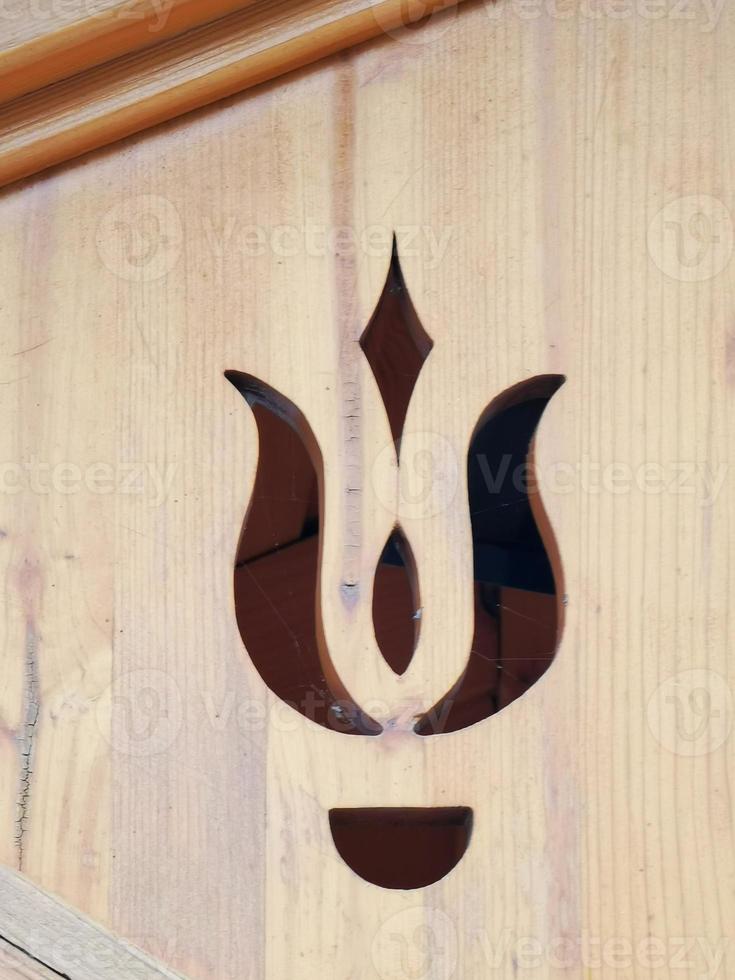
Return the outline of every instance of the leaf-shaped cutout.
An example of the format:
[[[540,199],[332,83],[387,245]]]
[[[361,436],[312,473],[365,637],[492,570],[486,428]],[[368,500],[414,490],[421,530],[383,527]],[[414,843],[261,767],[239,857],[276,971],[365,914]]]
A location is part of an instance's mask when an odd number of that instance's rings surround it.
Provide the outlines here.
[[[544,375],[516,385],[491,403],[481,417],[473,433],[468,456],[468,492],[473,542],[475,623],[472,647],[466,670],[454,688],[420,720],[415,730],[421,735],[435,735],[460,730],[482,720],[505,707],[536,683],[552,662],[560,639],[561,625],[559,596],[561,592],[560,569],[556,547],[536,486],[532,458],[532,440],[548,401],[564,382],[562,375]]]
[[[284,396],[248,374],[229,370],[225,375],[250,405],[257,425],[259,445],[256,478],[239,543],[234,575],[235,605],[239,630],[250,658],[266,685],[281,699],[317,724],[346,734],[379,735],[381,727],[361,711],[343,687],[329,656],[322,630],[320,596],[321,530],[323,462],[315,437],[303,414]]]
[[[360,338],[360,344],[378,385],[387,414],[393,437],[398,451],[409,402],[421,369],[433,346],[433,341],[423,327],[414,308],[403,277],[394,237],[392,256],[384,288],[372,317]]]
[[[421,613],[416,564],[408,541],[400,527],[396,526],[387,541],[376,569],[373,593],[373,621],[376,640],[384,658],[395,674],[402,675],[409,666],[419,639]]]

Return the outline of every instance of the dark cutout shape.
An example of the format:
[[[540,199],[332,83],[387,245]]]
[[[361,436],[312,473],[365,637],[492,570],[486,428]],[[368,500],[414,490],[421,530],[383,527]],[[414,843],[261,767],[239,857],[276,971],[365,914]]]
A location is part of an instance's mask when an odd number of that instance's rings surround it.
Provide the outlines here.
[[[534,685],[550,666],[559,643],[561,624],[559,596],[562,590],[555,543],[534,482],[531,454],[533,437],[546,405],[565,380],[561,375],[547,375],[521,382],[494,400],[483,413],[473,433],[468,456],[468,493],[473,536],[475,621],[473,641],[467,668],[455,687],[420,720],[415,730],[419,735],[435,735],[460,730],[478,722],[501,710]]]
[[[409,401],[421,370],[433,346],[433,342],[424,329],[416,313],[407,290],[401,269],[394,236],[392,254],[385,285],[372,317],[360,338],[360,345],[376,379],[387,414],[393,438],[398,452]]]
[[[390,536],[383,550],[376,570],[373,593],[373,620],[376,639],[384,659],[396,674],[402,675],[409,666],[418,642],[420,627],[420,605],[417,570],[409,542],[398,525]]]
[[[376,735],[383,729],[360,710],[344,688],[330,660],[322,630],[319,585],[323,463],[318,445],[306,418],[288,399],[250,375],[229,370],[225,375],[250,405],[257,425],[259,444],[256,478],[239,543],[234,576],[235,603],[238,626],[248,654],[266,685],[279,697],[317,724],[345,734]]]
[[[466,852],[471,838],[473,816],[471,807],[405,808],[376,808],[332,809],[329,814],[330,826],[334,843],[341,857],[355,874],[372,884],[391,889],[409,890],[426,887],[442,879],[456,867]]]

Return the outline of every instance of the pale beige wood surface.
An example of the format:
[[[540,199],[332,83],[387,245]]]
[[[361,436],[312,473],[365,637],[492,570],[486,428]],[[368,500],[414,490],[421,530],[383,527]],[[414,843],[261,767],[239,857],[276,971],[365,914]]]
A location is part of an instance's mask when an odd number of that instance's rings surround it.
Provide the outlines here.
[[[21,491],[2,494],[4,583],[0,858],[194,980],[291,977],[363,980],[723,976],[735,975],[732,688],[734,340],[732,10],[722,9],[714,31],[697,18],[594,15],[583,3],[557,16],[527,17],[513,5],[468,3],[411,34],[390,37],[3,192],[2,459],[31,468],[4,474]],[[483,407],[510,384],[549,371],[568,376],[543,418],[535,451],[544,505],[554,529],[567,593],[564,633],[556,662],[539,683],[502,713],[461,733],[421,740],[408,730],[409,718],[456,681],[468,654],[472,628],[470,532],[464,482],[467,441]],[[255,425],[245,402],[223,377],[225,369],[248,371],[284,393],[309,419],[325,460],[326,517],[322,585],[329,649],[351,693],[392,726],[379,738],[348,738],[315,727],[267,693],[239,641],[232,598],[232,566],[258,458]],[[336,855],[326,817],[331,806],[473,806],[476,821],[469,851],[448,878],[418,893],[382,891],[357,878]],[[394,229],[414,306],[435,343],[409,409],[402,451],[403,491],[397,485],[389,425],[357,342],[383,288]],[[380,662],[370,622],[372,570],[397,515],[416,557],[424,610],[420,645],[408,673],[397,679]],[[324,233],[339,227],[371,235],[367,244],[323,248]],[[697,464],[696,477],[678,485],[679,467]]]

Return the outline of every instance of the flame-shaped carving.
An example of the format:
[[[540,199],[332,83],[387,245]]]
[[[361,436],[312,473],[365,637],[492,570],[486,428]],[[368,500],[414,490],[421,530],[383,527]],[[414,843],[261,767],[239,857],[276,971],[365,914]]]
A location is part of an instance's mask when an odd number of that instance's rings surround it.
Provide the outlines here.
[[[550,558],[538,523],[554,546],[541,503],[530,458],[534,434],[549,401],[563,383],[563,376],[544,374],[512,387],[490,403],[474,428],[467,461],[469,507],[472,526],[475,618],[473,641],[467,668],[453,689],[419,721],[415,731],[422,735],[442,734],[468,727],[503,709],[537,682],[550,666],[556,651],[560,630],[559,603],[554,564]]]
[[[296,710],[321,725],[346,734],[378,735],[380,726],[363,714],[345,689],[332,664],[322,630],[319,576],[321,538],[323,464],[320,450],[305,416],[287,398],[257,379],[243,372],[229,371],[225,375],[250,405],[258,428],[259,452],[255,484],[240,540],[234,578],[237,619],[242,638],[253,663],[268,687]]]

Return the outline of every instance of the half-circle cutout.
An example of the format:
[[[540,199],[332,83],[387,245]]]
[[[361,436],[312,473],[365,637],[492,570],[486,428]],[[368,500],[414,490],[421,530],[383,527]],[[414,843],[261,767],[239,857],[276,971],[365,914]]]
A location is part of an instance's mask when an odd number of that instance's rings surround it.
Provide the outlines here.
[[[331,832],[338,853],[355,874],[372,884],[389,889],[409,890],[426,887],[442,879],[458,865],[468,848],[472,832],[473,814],[470,807],[454,807],[406,808],[343,808],[330,810],[329,817]]]
[[[556,544],[538,493],[532,451],[534,434],[549,400],[565,381],[562,375],[543,375],[514,386],[492,401],[480,417],[470,440],[467,464],[469,506],[472,528],[474,576],[474,636],[466,670],[455,686],[420,720],[415,729],[420,736],[443,734],[466,728],[503,709],[533,686],[548,669],[558,648],[562,629],[561,572]]]
[[[376,568],[373,591],[373,623],[377,643],[386,662],[397,675],[402,675],[409,666],[419,639],[421,616],[417,568],[410,545],[400,526],[396,526],[387,541]]]
[[[298,712],[321,726],[346,734],[379,735],[381,727],[361,711],[342,684],[327,651],[321,619],[320,583],[323,463],[319,446],[304,415],[283,395],[248,374],[229,370],[225,376],[247,400],[257,424],[259,448],[255,483],[241,532],[234,573],[235,608],[240,634],[252,662],[268,688]]]

